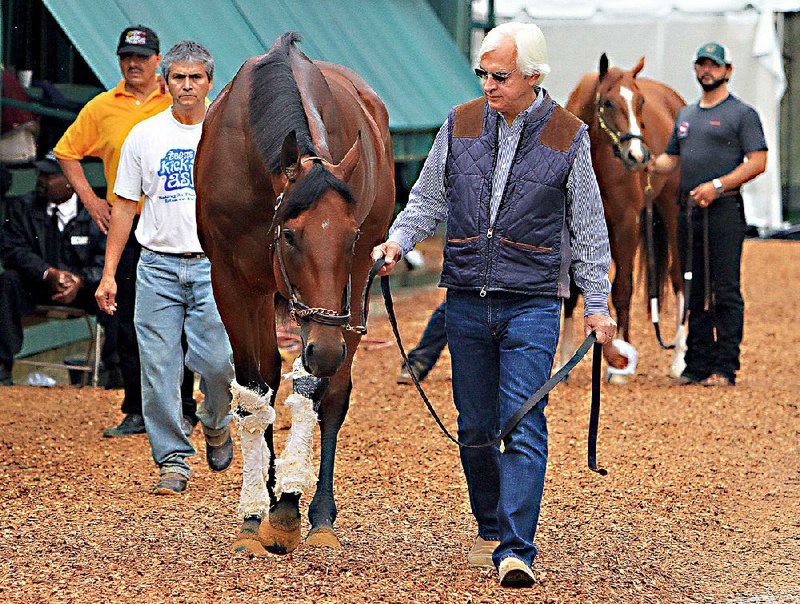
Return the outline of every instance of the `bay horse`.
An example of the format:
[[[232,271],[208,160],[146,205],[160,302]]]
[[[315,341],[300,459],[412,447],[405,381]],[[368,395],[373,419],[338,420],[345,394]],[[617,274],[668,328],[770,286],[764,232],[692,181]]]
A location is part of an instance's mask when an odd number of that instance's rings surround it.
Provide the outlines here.
[[[678,93],[663,83],[637,76],[644,66],[644,57],[629,71],[611,66],[604,52],[599,60],[599,72],[585,74],[570,95],[566,108],[589,125],[592,161],[603,203],[615,270],[612,289],[612,301],[621,338],[630,345],[630,308],[633,291],[634,260],[642,237],[641,222],[647,194],[651,196],[654,210],[658,217],[656,222],[655,271],[659,298],[668,273],[676,299],[676,321],[675,350],[671,370],[672,375],[679,376],[684,366],[685,343],[683,283],[677,237],[679,213],[677,194],[679,179],[678,170],[666,177],[645,173],[646,162],[664,151],[669,140],[677,113],[685,103]],[[565,305],[564,337],[562,360],[576,347],[571,316],[577,300],[577,290],[573,285],[572,295]],[[610,366],[620,368],[636,360],[625,358],[613,343],[604,345],[604,354]],[[623,382],[628,378],[616,373],[610,381]],[[642,255],[647,254],[647,246],[642,246]]]
[[[232,550],[256,555],[291,552],[300,542],[299,497],[316,482],[316,491],[309,508],[310,529],[306,543],[341,546],[333,528],[337,513],[332,487],[337,437],[349,407],[352,362],[366,323],[370,250],[384,239],[394,205],[393,152],[385,106],[363,78],[343,66],[311,60],[296,47],[300,37],[291,31],[279,37],[265,54],[248,59],[208,109],[195,163],[198,230],[203,248],[211,260],[214,296],[233,348],[235,371],[231,406],[243,456],[243,481],[238,513],[243,523]],[[300,325],[301,353],[292,370],[293,392],[285,402],[291,408],[292,424],[284,452],[275,460],[273,441],[274,402],[280,379],[281,363],[276,336],[276,298],[287,301],[289,313]],[[312,461],[314,425],[320,425],[321,455],[318,477],[314,474]]]

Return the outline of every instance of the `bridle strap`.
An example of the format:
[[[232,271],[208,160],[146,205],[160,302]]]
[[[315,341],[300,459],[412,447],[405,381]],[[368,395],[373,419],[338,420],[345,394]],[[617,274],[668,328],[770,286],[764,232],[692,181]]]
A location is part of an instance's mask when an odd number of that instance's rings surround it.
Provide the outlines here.
[[[622,159],[623,155],[620,146],[629,140],[639,140],[644,143],[644,136],[628,132],[624,134],[608,125],[604,118],[604,110],[600,102],[600,95],[598,91],[595,98],[595,106],[599,127],[607,134],[611,141],[614,154],[617,158]]]

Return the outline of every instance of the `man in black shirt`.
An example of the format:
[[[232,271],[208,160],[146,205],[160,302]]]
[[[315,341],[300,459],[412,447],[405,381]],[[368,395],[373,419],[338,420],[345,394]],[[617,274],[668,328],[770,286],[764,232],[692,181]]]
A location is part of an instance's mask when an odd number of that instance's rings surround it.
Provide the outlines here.
[[[37,304],[66,305],[77,307],[95,313],[97,309],[93,294],[101,278],[104,258],[104,237],[84,207],[77,202],[77,198],[51,151],[43,160],[34,162],[38,170],[36,190],[8,204],[6,215],[0,234],[0,256],[5,270],[0,275],[0,385],[11,385],[11,372],[15,355],[21,350],[23,341],[22,318],[33,311]]]
[[[685,370],[674,384],[683,385],[701,383],[706,386],[734,386],[739,364],[740,344],[743,336],[744,306],[740,285],[740,264],[746,225],[740,187],[763,172],[767,162],[767,148],[759,116],[754,109],[729,93],[727,85],[733,69],[728,49],[721,44],[710,42],[697,49],[694,66],[696,78],[704,91],[698,103],[684,107],[677,116],[672,135],[664,154],[651,161],[649,169],[656,173],[668,173],[680,165],[682,207],[691,206],[691,225],[682,223],[681,236],[684,258],[691,257],[692,286],[690,292],[688,345]]]

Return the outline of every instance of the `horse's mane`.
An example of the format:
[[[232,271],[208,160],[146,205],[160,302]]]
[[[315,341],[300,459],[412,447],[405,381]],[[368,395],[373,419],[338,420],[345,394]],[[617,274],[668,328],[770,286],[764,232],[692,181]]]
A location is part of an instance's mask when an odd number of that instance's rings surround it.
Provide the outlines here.
[[[288,32],[280,37],[253,69],[249,110],[249,121],[252,138],[270,172],[276,175],[281,172],[281,149],[286,136],[294,130],[301,156],[318,154],[312,139],[298,86],[292,71],[290,54],[297,51],[295,43],[300,41],[300,35],[294,32]],[[349,203],[354,201],[349,187],[321,165],[316,163],[297,184],[282,205],[278,218],[280,222],[293,218],[309,208],[327,189],[331,189]]]
[[[295,43],[300,41],[300,36],[294,32],[288,32],[280,37],[253,69],[251,91],[249,102],[249,122],[252,138],[270,172],[277,175],[280,171],[280,158],[283,141],[290,132],[294,131],[302,155],[317,155],[310,133],[299,90],[291,68],[290,55],[292,51],[297,52]]]

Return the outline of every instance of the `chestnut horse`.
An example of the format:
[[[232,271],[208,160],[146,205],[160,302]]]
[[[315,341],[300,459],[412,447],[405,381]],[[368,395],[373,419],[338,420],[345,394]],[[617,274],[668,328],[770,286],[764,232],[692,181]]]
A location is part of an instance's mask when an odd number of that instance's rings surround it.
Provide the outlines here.
[[[232,409],[244,461],[242,492],[238,512],[243,522],[233,550],[255,554],[290,552],[300,541],[299,497],[316,482],[316,491],[309,509],[309,543],[340,545],[332,527],[337,515],[333,492],[334,461],[338,434],[349,406],[352,363],[366,320],[370,250],[384,239],[394,205],[393,154],[386,109],[376,94],[358,75],[343,66],[311,60],[297,49],[298,34],[287,33],[279,37],[267,53],[247,60],[209,109],[195,161],[199,239],[211,261],[214,295],[233,348],[235,370]],[[301,355],[293,369],[294,387],[285,404],[291,408],[292,424],[284,452],[275,460],[273,445],[274,402],[282,368],[276,338],[276,297],[288,301],[289,311],[301,328]],[[318,477],[312,469],[314,424],[320,424],[321,456]]]
[[[685,332],[682,321],[683,299],[683,283],[679,257],[677,231],[679,215],[677,192],[679,177],[677,171],[667,177],[644,173],[644,169],[650,158],[663,152],[669,140],[677,112],[685,103],[677,93],[663,83],[637,76],[644,66],[644,56],[630,72],[610,65],[604,53],[599,61],[599,73],[585,74],[570,96],[566,108],[589,125],[592,161],[604,206],[615,270],[612,291],[612,301],[617,317],[619,332],[624,341],[630,343],[630,307],[633,290],[634,259],[641,240],[643,213],[647,195],[651,196],[654,210],[657,215],[656,230],[660,237],[655,248],[657,291],[661,292],[668,272],[676,298],[676,320],[675,353],[671,369],[672,375],[679,375],[684,366]],[[576,302],[577,289],[565,305],[564,342],[562,356],[575,348],[571,315]],[[631,352],[622,357],[614,344],[606,344],[604,353],[611,366],[620,367],[630,363],[629,372],[635,370],[635,358],[626,361]],[[611,381],[626,381],[622,374],[616,374]],[[647,254],[647,247],[642,245],[642,254]]]

